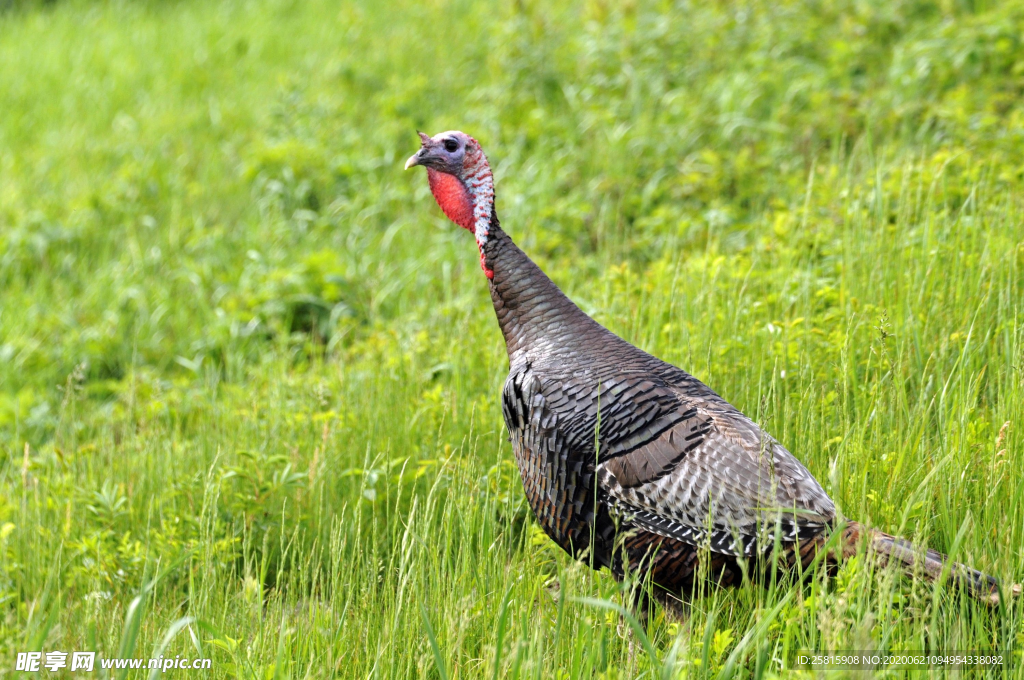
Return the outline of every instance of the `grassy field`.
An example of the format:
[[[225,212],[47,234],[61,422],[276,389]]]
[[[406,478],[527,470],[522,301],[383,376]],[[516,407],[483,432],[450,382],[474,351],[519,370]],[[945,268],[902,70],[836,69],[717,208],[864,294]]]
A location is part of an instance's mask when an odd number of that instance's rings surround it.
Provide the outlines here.
[[[102,656],[210,657],[205,677],[550,678],[787,676],[796,649],[995,650],[1024,678],[1022,604],[993,610],[854,558],[834,578],[698,592],[686,622],[656,618],[645,641],[623,631],[618,583],[561,555],[530,518],[502,425],[498,395],[508,365],[472,240],[442,218],[421,174],[401,170],[418,143],[414,130],[462,129],[479,138],[496,169],[498,210],[505,228],[585,310],[628,340],[692,372],[764,425],[810,468],[847,516],[917,539],[1008,580],[1024,576],[1024,5],[967,0],[802,0],[729,2],[454,0],[66,2],[0,10],[0,677],[12,677],[19,650],[95,650]]]

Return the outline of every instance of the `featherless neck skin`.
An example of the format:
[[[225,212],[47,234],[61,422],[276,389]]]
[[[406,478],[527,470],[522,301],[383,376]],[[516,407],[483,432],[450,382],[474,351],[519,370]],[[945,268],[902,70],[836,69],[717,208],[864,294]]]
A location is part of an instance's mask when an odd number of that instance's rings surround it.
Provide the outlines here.
[[[436,200],[449,219],[473,233],[480,251],[481,265],[489,279],[494,274],[484,266],[483,248],[487,241],[493,211],[494,195],[493,177],[488,161],[478,145],[467,147],[460,178],[428,166],[427,171],[430,189]]]

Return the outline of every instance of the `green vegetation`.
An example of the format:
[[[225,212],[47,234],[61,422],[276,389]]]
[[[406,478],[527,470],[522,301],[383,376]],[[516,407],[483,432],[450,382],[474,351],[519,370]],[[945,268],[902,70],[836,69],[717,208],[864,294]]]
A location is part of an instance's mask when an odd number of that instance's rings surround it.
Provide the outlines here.
[[[529,516],[501,422],[498,394],[508,366],[472,241],[440,215],[421,174],[401,170],[418,143],[414,130],[462,129],[479,138],[496,168],[499,213],[507,230],[586,311],[632,342],[693,372],[764,425],[804,461],[848,516],[908,535],[1006,579],[1024,579],[1024,37],[1024,4],[960,0],[807,0],[724,2],[469,0],[70,2],[11,4],[0,18],[0,677],[13,676],[16,651],[95,650],[104,656],[152,656],[170,634],[164,656],[212,657],[211,677],[702,677],[774,674],[796,649],[1001,650],[1024,678],[1022,604],[994,610],[854,559],[833,578],[699,593],[685,623],[657,618],[649,632],[655,660],[606,604],[622,602],[614,579],[568,560],[540,533]]]

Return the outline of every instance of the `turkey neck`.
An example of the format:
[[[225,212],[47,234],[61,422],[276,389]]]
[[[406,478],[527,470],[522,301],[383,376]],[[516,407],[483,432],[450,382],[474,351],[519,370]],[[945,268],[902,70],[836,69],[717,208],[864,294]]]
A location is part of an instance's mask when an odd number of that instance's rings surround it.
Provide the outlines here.
[[[490,291],[497,319],[505,339],[510,365],[524,359],[531,362],[545,356],[569,359],[581,350],[581,334],[587,331],[609,333],[578,308],[511,239],[501,228],[495,214],[491,220],[486,242],[481,246],[487,269],[494,272],[490,282]]]

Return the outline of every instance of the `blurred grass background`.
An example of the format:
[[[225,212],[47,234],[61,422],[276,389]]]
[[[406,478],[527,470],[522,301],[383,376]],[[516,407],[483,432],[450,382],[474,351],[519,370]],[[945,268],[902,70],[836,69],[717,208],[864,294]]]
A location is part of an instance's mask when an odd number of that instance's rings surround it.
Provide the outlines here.
[[[18,650],[96,650],[103,656],[208,656],[214,677],[758,677],[786,672],[795,649],[1002,650],[1023,678],[1021,605],[993,611],[854,560],[834,580],[701,593],[684,623],[657,619],[650,634],[656,654],[630,653],[616,613],[578,598],[620,601],[614,580],[567,560],[532,524],[504,435],[497,396],[508,366],[472,241],[441,216],[420,173],[401,171],[421,131],[461,129],[479,138],[495,167],[502,225],[584,309],[628,340],[691,371],[760,422],[805,462],[848,516],[914,537],[1007,579],[1024,577],[1024,334],[1020,318],[1024,287],[1024,6],[1019,3],[821,0],[770,2],[319,1],[0,2],[0,676],[12,675]]]

